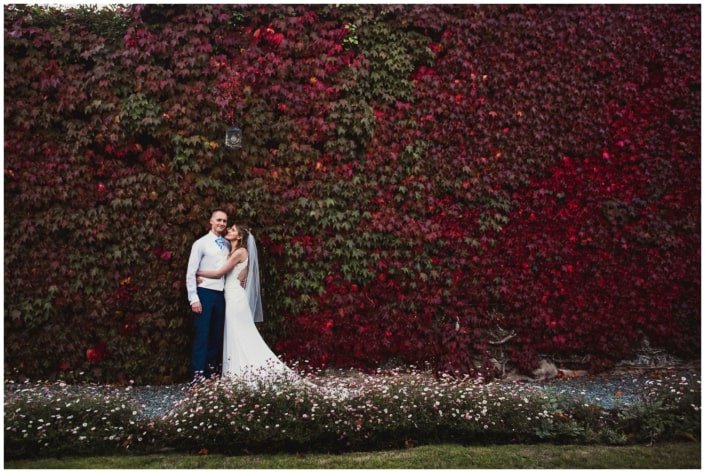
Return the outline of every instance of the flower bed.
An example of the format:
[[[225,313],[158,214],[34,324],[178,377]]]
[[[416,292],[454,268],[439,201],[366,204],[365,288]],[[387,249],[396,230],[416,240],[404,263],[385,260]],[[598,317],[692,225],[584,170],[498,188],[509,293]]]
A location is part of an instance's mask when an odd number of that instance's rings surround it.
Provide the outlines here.
[[[381,378],[369,377],[353,383],[336,379],[324,381],[320,389],[300,388],[283,382],[277,387],[251,387],[245,384],[218,382],[203,384],[163,419],[163,428],[174,445],[191,445],[195,442],[207,448],[230,451],[247,447],[251,449],[267,449],[276,446],[304,449],[313,445],[327,449],[363,448],[367,446],[398,446],[408,441],[463,440],[521,441],[535,438],[534,429],[552,421],[546,400],[535,390],[517,391],[514,386],[484,385],[470,380],[432,379],[420,372]]]
[[[308,385],[283,379],[266,385],[245,381],[209,381],[194,387],[164,415],[157,419],[145,418],[139,407],[123,394],[108,394],[104,387],[32,383],[6,385],[5,432],[6,458],[129,451],[150,451],[167,448],[189,451],[240,453],[244,451],[337,451],[376,448],[394,448],[435,442],[484,443],[518,443],[539,441],[614,444],[696,437],[700,435],[700,375],[671,375],[659,380],[647,380],[639,402],[609,409],[529,385],[480,382],[471,378],[432,377],[427,373],[412,370],[351,377],[308,376]]]
[[[74,386],[63,383],[32,383],[26,382],[20,385],[5,383],[5,458],[14,458],[69,454],[93,454],[127,449],[135,442],[141,442],[147,433],[137,421],[138,409],[126,394],[108,392],[101,386],[90,385]]]

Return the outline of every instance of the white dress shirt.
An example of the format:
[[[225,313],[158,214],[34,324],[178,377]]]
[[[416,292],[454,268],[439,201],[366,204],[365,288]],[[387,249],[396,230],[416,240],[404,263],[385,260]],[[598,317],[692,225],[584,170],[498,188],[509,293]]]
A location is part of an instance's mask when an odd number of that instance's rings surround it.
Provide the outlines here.
[[[192,305],[200,301],[197,292],[197,287],[200,287],[213,290],[224,291],[224,276],[217,279],[203,277],[203,283],[199,286],[197,286],[196,279],[196,272],[199,270],[217,270],[226,263],[230,250],[230,244],[226,240],[226,245],[221,249],[215,240],[220,237],[211,231],[207,234],[196,241],[192,246],[187,268],[186,283],[189,302]]]

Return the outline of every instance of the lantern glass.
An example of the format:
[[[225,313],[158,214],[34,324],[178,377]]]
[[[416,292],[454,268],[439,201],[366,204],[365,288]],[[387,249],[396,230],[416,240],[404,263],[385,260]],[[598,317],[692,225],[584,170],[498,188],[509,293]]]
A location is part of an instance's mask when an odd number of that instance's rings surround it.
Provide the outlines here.
[[[242,147],[242,130],[236,127],[229,127],[226,131],[225,143],[225,147],[229,149],[238,149]]]

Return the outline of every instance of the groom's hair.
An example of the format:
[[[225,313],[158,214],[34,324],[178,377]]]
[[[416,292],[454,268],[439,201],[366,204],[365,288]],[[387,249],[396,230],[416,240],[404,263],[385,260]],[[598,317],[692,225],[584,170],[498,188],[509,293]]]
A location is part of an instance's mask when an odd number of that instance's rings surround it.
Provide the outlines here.
[[[215,208],[211,213],[211,217],[212,219],[216,212],[221,212],[227,215],[227,212],[224,210],[220,208]]]

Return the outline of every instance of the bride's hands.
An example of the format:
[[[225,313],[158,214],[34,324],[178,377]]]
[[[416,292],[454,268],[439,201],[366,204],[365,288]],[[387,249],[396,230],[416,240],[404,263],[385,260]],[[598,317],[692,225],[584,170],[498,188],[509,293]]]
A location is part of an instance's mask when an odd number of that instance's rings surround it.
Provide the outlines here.
[[[200,277],[197,277],[196,279],[197,285],[201,285],[204,281],[204,279]]]

